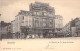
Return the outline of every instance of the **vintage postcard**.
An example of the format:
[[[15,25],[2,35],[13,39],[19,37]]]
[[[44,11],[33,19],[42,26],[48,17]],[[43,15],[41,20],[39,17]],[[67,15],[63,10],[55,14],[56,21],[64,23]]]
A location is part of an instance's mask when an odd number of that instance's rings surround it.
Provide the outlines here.
[[[80,0],[0,0],[0,51],[80,51]]]

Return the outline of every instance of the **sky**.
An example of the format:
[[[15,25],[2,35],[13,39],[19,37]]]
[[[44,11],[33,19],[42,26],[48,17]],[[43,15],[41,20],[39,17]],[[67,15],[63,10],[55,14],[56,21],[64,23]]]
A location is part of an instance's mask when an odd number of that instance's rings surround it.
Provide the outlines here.
[[[14,20],[16,15],[17,15],[20,10],[27,10],[28,12],[29,8],[29,4],[32,3],[34,3],[36,1],[38,2],[49,3],[49,5],[55,8],[55,14],[57,15],[61,15],[63,18],[63,25],[67,24],[70,20],[71,22],[72,17],[74,20],[76,17],[80,17],[80,0],[4,0],[0,0],[0,14],[2,14],[0,19],[6,21],[6,22],[10,22]]]

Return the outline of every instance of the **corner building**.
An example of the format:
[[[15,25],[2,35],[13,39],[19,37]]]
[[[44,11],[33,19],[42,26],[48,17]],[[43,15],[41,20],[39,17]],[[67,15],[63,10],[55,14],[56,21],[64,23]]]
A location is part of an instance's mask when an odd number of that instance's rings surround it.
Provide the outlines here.
[[[47,3],[35,2],[36,3],[31,3],[29,6],[29,11],[27,11],[21,10],[15,18],[16,25],[17,29],[16,27],[17,30],[18,38],[44,38],[42,37],[46,38],[50,37],[54,37],[53,31],[54,33],[55,31],[55,12],[54,7],[52,7],[48,4]]]
[[[46,3],[40,3],[40,2],[31,3],[29,7],[30,7],[30,10],[32,12],[32,16],[33,16],[33,26],[35,28],[34,30],[36,35],[37,34],[38,36],[41,36],[41,37],[43,36],[45,38],[45,37],[49,37],[50,36],[50,32],[53,32],[54,31],[54,16],[55,16],[55,11],[53,7],[49,6],[49,4]],[[42,35],[42,36],[41,35]]]

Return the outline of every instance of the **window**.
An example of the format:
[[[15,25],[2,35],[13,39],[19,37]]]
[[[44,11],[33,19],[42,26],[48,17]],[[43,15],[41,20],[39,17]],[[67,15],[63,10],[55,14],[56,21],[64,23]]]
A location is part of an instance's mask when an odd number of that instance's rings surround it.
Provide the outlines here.
[[[38,26],[39,28],[39,21],[38,20],[35,22],[37,28]]]
[[[23,15],[22,20],[24,20],[24,16]]]
[[[35,18],[35,23],[36,27],[39,27],[39,19],[37,18]]]
[[[39,28],[39,23],[38,22],[35,23],[37,28],[38,26]]]
[[[44,15],[46,16],[47,15],[44,11]]]
[[[38,15],[40,15],[40,13],[38,12],[35,13]]]
[[[31,23],[32,22],[32,18],[29,18],[29,22]]]
[[[43,19],[43,22],[46,22],[46,19]]]
[[[47,19],[43,18],[42,21],[43,19],[43,27],[44,27],[48,26],[46,24]]]
[[[43,23],[43,27],[45,28],[46,27],[46,23]]]
[[[42,15],[45,16],[47,15],[46,12],[43,12]]]
[[[49,16],[53,16],[52,13],[49,13]]]
[[[53,25],[53,21],[54,20],[50,19],[49,24],[50,27],[54,26]]]
[[[35,15],[38,13],[34,12],[34,16]]]
[[[28,21],[25,21],[26,25],[28,25]]]

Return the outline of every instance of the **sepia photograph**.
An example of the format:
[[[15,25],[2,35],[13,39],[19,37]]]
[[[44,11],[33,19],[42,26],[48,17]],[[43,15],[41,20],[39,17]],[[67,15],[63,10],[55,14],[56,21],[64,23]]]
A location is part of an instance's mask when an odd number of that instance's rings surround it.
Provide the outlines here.
[[[80,51],[80,22],[80,0],[0,0],[0,51]]]

